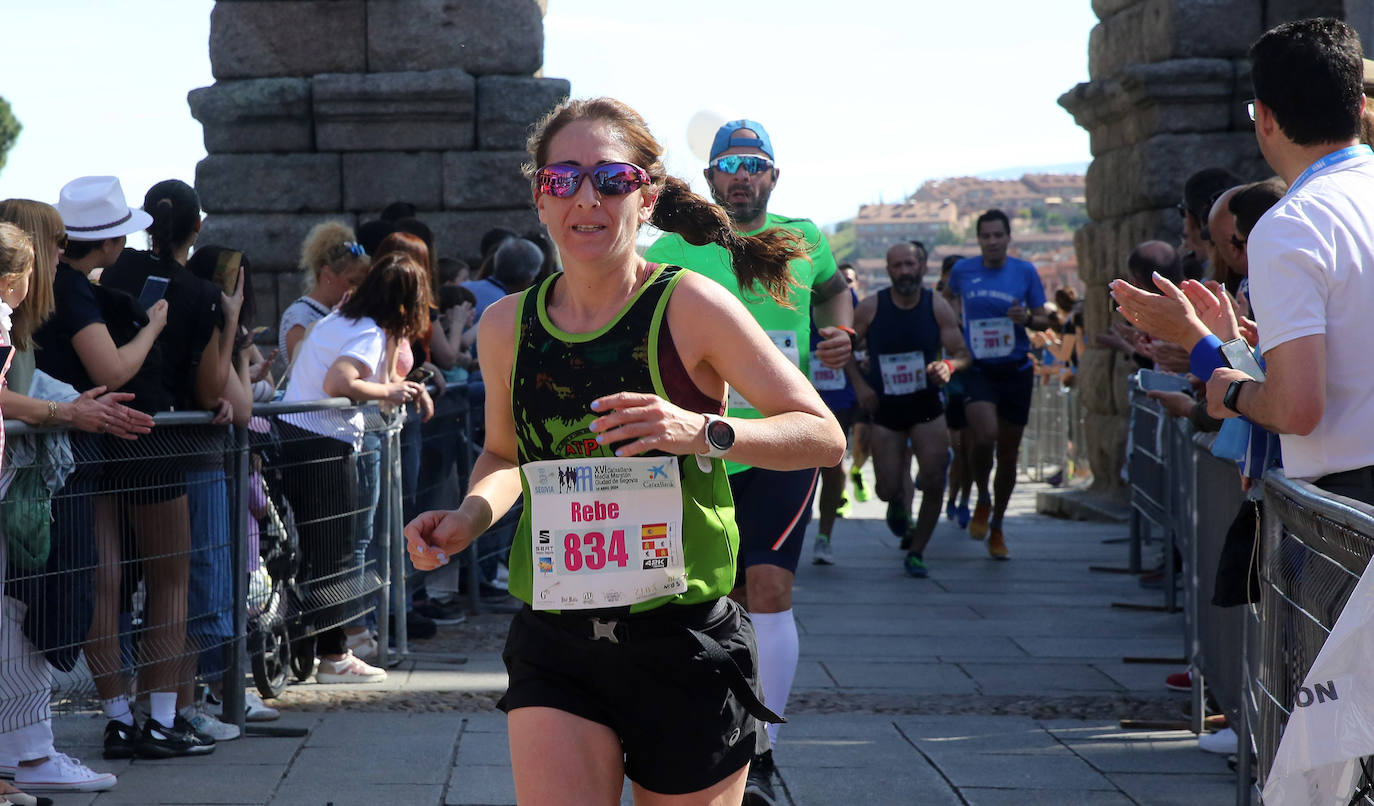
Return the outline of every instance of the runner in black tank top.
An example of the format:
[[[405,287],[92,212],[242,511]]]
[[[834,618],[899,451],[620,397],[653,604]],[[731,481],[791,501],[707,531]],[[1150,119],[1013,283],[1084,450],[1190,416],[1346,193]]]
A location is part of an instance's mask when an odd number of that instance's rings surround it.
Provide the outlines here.
[[[872,449],[878,497],[887,502],[887,524],[907,552],[903,566],[910,575],[921,578],[929,574],[923,554],[939,516],[943,496],[949,442],[939,390],[956,371],[967,366],[970,359],[952,309],[944,299],[921,285],[926,266],[925,247],[905,241],[893,246],[887,253],[887,270],[893,285],[862,301],[855,313],[855,330],[866,343],[870,367],[867,374],[860,373],[855,365],[848,367],[860,404],[874,414]],[[913,523],[911,511],[916,487],[923,491],[919,516]],[[912,478],[910,464],[913,455],[918,462],[918,477]]]
[[[734,585],[738,544],[722,458],[782,471],[841,461],[844,436],[817,393],[727,290],[697,273],[651,267],[635,252],[636,231],[644,224],[735,248],[734,263],[761,280],[771,297],[785,296],[787,263],[800,255],[795,245],[733,236],[723,213],[664,172],[661,150],[637,113],[611,98],[569,102],[548,117],[531,139],[534,203],[563,261],[564,272],[534,290],[494,302],[482,315],[478,347],[487,382],[485,443],[458,511],[422,513],[404,529],[411,557],[421,571],[446,563],[522,497],[525,511],[511,564],[511,592],[529,605],[515,620],[503,655],[511,682],[505,697],[516,797],[520,803],[563,803],[572,792],[585,802],[619,803],[625,776],[633,781],[637,802],[651,793],[692,796],[690,802],[741,802],[752,757],[767,747],[758,719],[770,716],[757,700],[757,648],[749,618],[726,594]],[[757,420],[716,416],[728,383],[766,415]]]

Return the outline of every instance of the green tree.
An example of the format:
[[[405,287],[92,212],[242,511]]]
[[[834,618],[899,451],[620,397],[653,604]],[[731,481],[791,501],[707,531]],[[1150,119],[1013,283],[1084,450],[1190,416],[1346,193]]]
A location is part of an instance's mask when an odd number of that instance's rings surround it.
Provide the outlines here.
[[[964,243],[964,238],[949,227],[947,226],[941,228],[935,237],[934,242],[936,246],[947,245],[956,245]]]
[[[857,258],[856,231],[850,221],[848,226],[838,226],[835,234],[827,236],[827,240],[836,261],[838,263],[848,260],[852,261]]]
[[[3,170],[9,150],[13,147],[23,127],[14,116],[10,105],[4,98],[0,96],[0,170]]]

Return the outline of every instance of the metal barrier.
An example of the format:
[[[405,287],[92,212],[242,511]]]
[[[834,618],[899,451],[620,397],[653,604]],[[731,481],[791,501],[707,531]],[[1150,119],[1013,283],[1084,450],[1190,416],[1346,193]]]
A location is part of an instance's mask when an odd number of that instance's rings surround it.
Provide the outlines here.
[[[0,566],[5,568],[0,629],[0,733],[47,720],[51,708],[90,708],[93,701],[155,690],[190,692],[194,682],[222,681],[225,713],[242,725],[244,669],[251,664],[255,683],[266,697],[279,692],[291,671],[302,681],[313,672],[314,637],[376,612],[382,664],[387,662],[389,595],[401,563],[400,418],[341,399],[299,404],[259,404],[249,428],[213,427],[207,413],[159,413],[153,432],[133,441],[6,422],[4,524],[22,538],[0,544]],[[360,411],[366,432],[361,446],[317,434],[347,410]]]
[[[1043,384],[1038,377],[1033,390],[1029,421],[1024,431],[1018,461],[1019,472],[1034,482],[1044,481],[1056,486],[1073,478],[1078,461],[1076,452],[1082,444],[1080,437],[1082,427],[1073,387],[1063,387],[1057,377],[1051,377]]]
[[[1265,511],[1262,525],[1261,600],[1257,607],[1247,607],[1245,716],[1249,742],[1243,742],[1240,767],[1249,769],[1252,751],[1259,784],[1263,783],[1276,754],[1295,696],[1374,552],[1374,507],[1335,497],[1307,483],[1286,478],[1281,471],[1271,470],[1264,479]],[[1348,802],[1349,792],[1339,803],[1374,803],[1374,798],[1367,794]]]
[[[1140,545],[1152,525],[1165,533],[1165,570],[1173,570],[1167,559],[1176,545],[1182,556],[1185,654],[1193,671],[1193,730],[1201,732],[1205,692],[1211,691],[1241,739],[1237,765],[1237,804],[1255,803],[1282,737],[1294,697],[1374,552],[1374,507],[1331,496],[1307,483],[1287,479],[1281,471],[1271,470],[1263,481],[1262,539],[1255,556],[1260,578],[1260,602],[1242,607],[1220,608],[1211,604],[1222,547],[1241,507],[1249,506],[1241,492],[1235,463],[1211,456],[1212,434],[1194,434],[1186,421],[1169,417],[1143,394],[1146,388],[1165,381],[1142,374],[1132,381],[1129,468],[1132,496],[1132,570],[1139,570]],[[1165,605],[1172,608],[1173,583],[1166,572]],[[1374,795],[1360,794],[1350,803],[1374,803]]]

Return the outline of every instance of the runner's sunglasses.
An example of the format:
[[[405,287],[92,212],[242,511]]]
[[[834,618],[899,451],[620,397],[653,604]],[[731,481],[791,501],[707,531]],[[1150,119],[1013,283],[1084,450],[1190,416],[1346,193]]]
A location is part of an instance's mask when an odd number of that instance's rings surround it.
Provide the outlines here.
[[[576,194],[584,177],[590,176],[595,190],[602,195],[615,196],[628,194],[642,186],[651,184],[651,179],[644,169],[629,163],[611,163],[594,166],[589,168],[565,163],[555,163],[540,168],[535,175],[539,192],[563,199],[570,198]]]
[[[730,155],[717,158],[710,163],[711,167],[727,174],[735,174],[742,166],[749,175],[754,175],[772,170],[775,164],[765,157],[750,155]]]

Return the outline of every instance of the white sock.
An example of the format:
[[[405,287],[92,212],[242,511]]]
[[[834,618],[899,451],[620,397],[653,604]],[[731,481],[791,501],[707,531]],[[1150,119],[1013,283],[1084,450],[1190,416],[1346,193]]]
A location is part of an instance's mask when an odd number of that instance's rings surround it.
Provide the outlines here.
[[[133,726],[133,720],[128,699],[124,696],[119,696],[112,699],[102,701],[102,709],[107,720],[116,720],[128,726]]]
[[[151,717],[164,727],[172,727],[174,723],[176,714],[176,692],[152,692],[149,696]]]
[[[759,657],[759,673],[764,696],[764,705],[780,716],[784,716],[799,658],[799,641],[793,611],[789,610],[777,613],[750,613],[755,628]],[[769,724],[767,728],[771,745],[776,745],[779,725]]]

